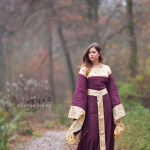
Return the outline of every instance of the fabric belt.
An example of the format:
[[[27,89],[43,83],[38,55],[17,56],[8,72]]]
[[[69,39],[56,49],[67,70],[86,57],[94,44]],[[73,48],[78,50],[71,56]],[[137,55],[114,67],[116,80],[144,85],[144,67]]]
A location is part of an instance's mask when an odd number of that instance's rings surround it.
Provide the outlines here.
[[[99,132],[100,146],[100,150],[106,150],[105,137],[105,128],[104,115],[103,100],[103,95],[107,94],[108,93],[107,88],[105,88],[101,90],[88,89],[87,92],[88,95],[97,96],[97,100],[98,112],[98,116],[99,128]]]
[[[107,94],[108,92],[106,88],[105,88],[101,90],[88,89],[88,95],[99,96],[101,96]]]

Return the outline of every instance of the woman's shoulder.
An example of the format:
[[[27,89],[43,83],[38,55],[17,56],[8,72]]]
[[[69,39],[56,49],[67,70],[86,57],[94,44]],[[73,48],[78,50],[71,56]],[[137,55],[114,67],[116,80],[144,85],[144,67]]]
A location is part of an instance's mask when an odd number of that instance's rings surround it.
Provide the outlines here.
[[[86,67],[82,65],[83,66],[77,66],[80,67],[79,74],[83,74],[81,75],[87,76],[85,75],[86,73]]]
[[[111,69],[109,68],[111,67],[105,64],[103,64],[103,67],[107,69]]]
[[[111,69],[109,65],[103,64],[104,66],[107,70],[110,75],[112,73]]]

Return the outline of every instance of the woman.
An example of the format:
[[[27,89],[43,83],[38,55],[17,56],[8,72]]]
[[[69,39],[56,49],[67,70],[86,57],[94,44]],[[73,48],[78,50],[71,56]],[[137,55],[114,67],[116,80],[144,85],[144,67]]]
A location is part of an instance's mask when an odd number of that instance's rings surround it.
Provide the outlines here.
[[[92,43],[88,48],[83,57],[83,65],[82,65],[78,75],[78,79],[75,92],[73,98],[71,106],[69,111],[68,118],[72,119],[73,122],[68,131],[65,138],[69,144],[78,145],[76,150],[114,150],[114,141],[119,135],[123,133],[125,129],[123,124],[121,118],[126,115],[125,111],[119,97],[118,93],[113,77],[111,69],[108,65],[103,64],[103,59],[101,50],[100,46],[96,43]]]

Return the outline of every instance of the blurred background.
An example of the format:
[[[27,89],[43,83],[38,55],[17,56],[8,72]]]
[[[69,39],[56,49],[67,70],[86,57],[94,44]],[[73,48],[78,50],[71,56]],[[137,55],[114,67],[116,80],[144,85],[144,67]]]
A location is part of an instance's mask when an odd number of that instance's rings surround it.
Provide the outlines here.
[[[40,137],[44,132],[52,130],[56,132],[59,131],[67,131],[73,121],[68,118],[68,113],[72,100],[76,85],[79,70],[78,66],[82,65],[82,61],[83,55],[92,42],[96,42],[100,45],[104,59],[104,64],[109,65],[111,68],[119,94],[127,115],[122,119],[126,130],[116,141],[116,150],[126,149],[141,150],[150,150],[150,57],[150,5],[149,0],[71,0],[0,0],[0,136],[0,149],[4,150],[9,149],[16,149],[15,147],[21,144],[26,144],[34,137]],[[28,99],[32,99],[32,105],[38,97],[40,100],[39,104],[51,104],[50,108],[44,107],[34,112],[32,108],[18,107],[17,105],[24,102]],[[50,96],[50,101],[47,100]]]

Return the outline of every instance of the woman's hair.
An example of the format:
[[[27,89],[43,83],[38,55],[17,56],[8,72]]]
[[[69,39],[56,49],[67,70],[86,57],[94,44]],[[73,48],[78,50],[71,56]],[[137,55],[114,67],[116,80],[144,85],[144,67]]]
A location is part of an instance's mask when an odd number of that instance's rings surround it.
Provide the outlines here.
[[[82,66],[79,67],[84,67],[85,65],[86,71],[86,76],[87,76],[89,72],[90,72],[92,67],[94,64],[93,63],[89,58],[88,53],[89,55],[89,50],[93,47],[96,49],[99,54],[100,54],[101,49],[98,43],[93,42],[87,49],[83,57],[83,62]],[[99,57],[99,62],[102,63],[103,63],[104,59],[103,60],[102,52],[101,55]]]

